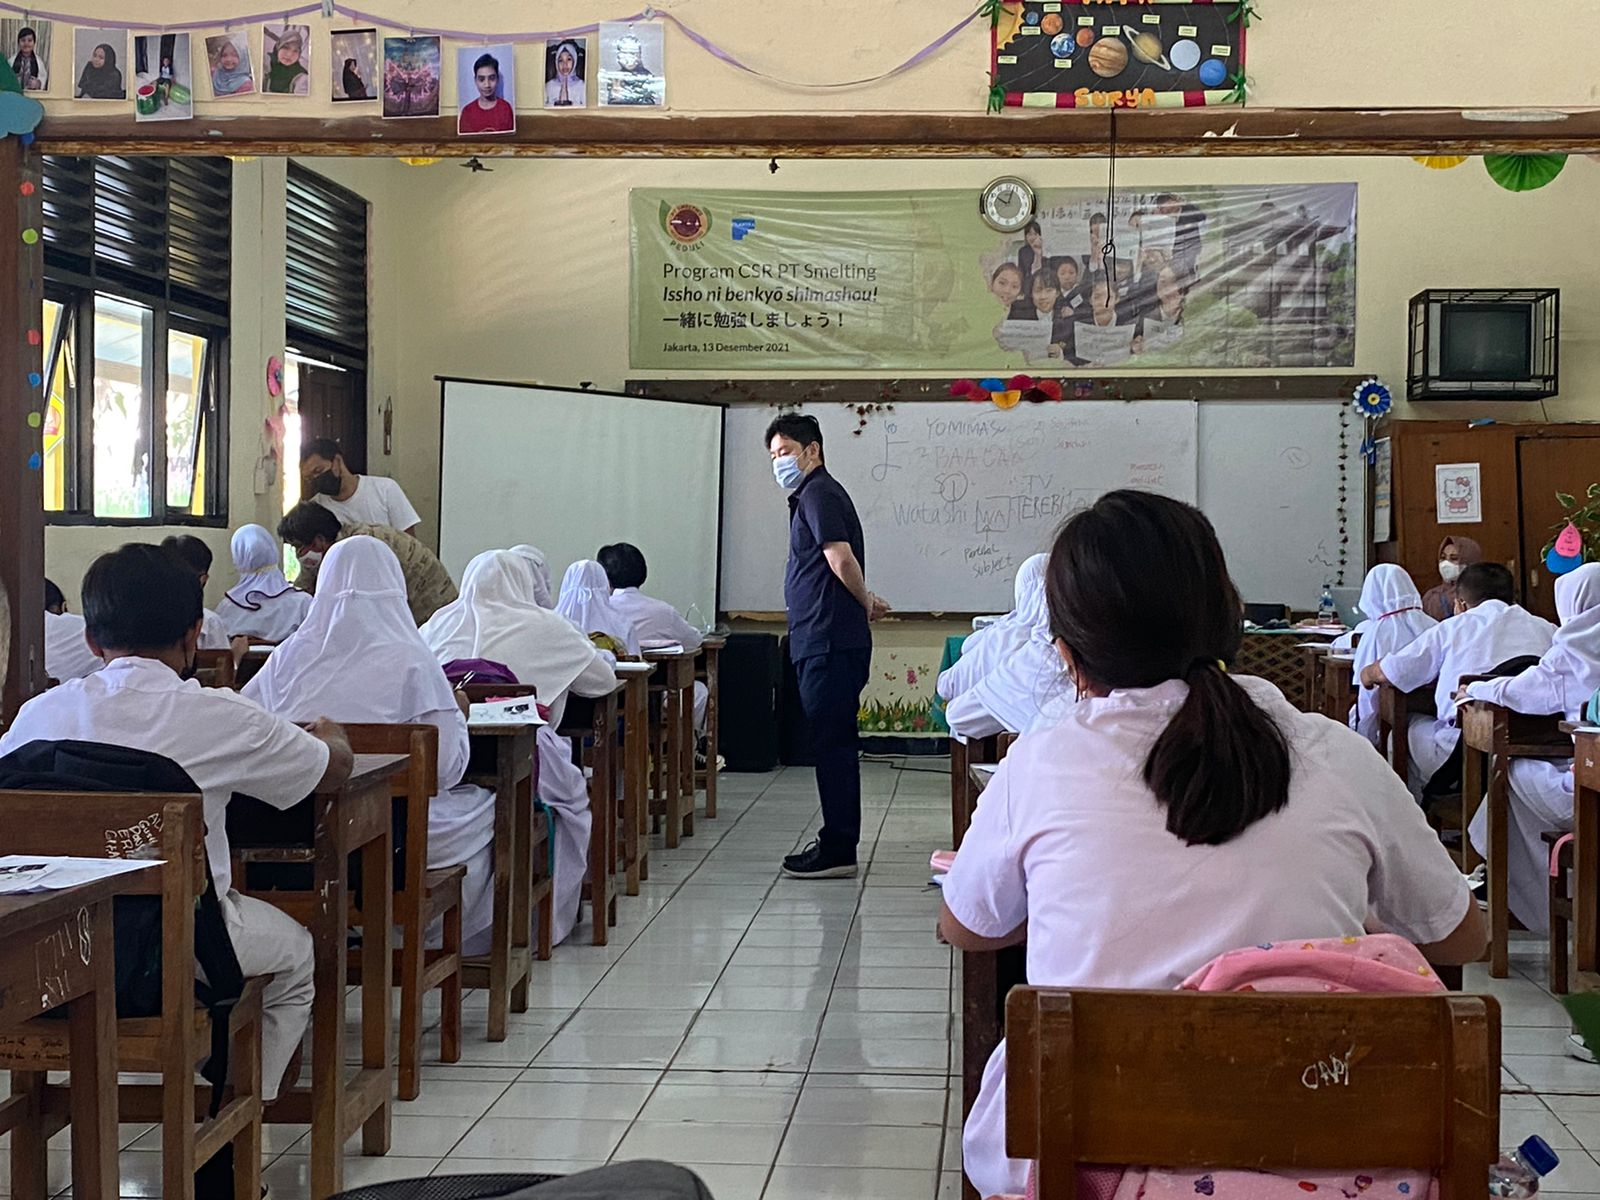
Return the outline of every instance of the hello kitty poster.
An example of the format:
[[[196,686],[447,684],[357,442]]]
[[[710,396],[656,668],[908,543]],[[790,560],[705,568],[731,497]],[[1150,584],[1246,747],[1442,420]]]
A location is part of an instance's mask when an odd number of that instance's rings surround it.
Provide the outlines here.
[[[1440,464],[1436,466],[1436,498],[1437,522],[1441,524],[1482,523],[1482,504],[1480,480],[1480,463],[1459,463],[1455,464]]]

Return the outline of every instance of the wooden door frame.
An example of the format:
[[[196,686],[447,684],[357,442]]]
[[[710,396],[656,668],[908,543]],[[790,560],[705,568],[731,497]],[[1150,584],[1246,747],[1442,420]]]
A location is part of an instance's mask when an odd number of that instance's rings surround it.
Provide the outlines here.
[[[1537,109],[1534,121],[1450,109],[1226,108],[1025,112],[1000,114],[898,113],[638,116],[596,112],[521,114],[514,135],[460,140],[452,117],[396,122],[374,117],[201,117],[185,122],[136,124],[131,116],[46,116],[26,149],[15,137],[0,138],[0,181],[14,202],[0,207],[0,272],[14,281],[0,290],[0,358],[0,580],[10,598],[11,640],[0,708],[3,721],[43,686],[42,576],[44,565],[42,470],[28,467],[29,456],[42,453],[42,427],[27,424],[30,413],[43,417],[44,391],[28,382],[30,372],[42,372],[41,348],[28,345],[25,331],[41,328],[42,251],[20,241],[23,228],[38,228],[39,195],[18,198],[22,184],[37,177],[41,154],[449,157],[471,156],[655,158],[1000,158],[1104,156],[1114,130],[1118,156],[1385,156],[1555,152],[1600,154],[1600,109]]]

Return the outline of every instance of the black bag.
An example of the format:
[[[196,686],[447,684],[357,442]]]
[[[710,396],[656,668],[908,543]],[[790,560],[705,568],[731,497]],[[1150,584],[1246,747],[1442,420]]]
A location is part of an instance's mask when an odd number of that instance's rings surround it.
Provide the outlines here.
[[[144,750],[72,740],[48,741],[37,739],[0,758],[0,789],[40,791],[173,793],[197,794],[200,790],[183,769],[169,759]],[[195,994],[211,1019],[211,1053],[200,1075],[212,1085],[211,1116],[220,1110],[228,1070],[229,1018],[244,989],[244,977],[222,914],[207,861],[207,885],[195,911],[195,959],[206,980],[195,981]],[[162,938],[160,897],[154,896],[114,897],[114,941],[117,1015],[126,1018],[151,1017],[161,1013]]]

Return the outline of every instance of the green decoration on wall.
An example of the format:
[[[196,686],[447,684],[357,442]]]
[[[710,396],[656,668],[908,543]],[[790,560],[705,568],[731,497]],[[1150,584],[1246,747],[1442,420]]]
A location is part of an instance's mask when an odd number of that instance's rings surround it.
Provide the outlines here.
[[[1566,164],[1568,156],[1564,154],[1513,154],[1509,155],[1486,155],[1483,161],[1488,174],[1501,187],[1514,192],[1525,192],[1543,188],[1560,175]]]

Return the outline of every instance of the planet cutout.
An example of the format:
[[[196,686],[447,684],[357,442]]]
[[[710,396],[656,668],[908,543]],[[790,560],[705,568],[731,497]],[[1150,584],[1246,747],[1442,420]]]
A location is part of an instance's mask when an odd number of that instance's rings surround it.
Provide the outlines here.
[[[1173,67],[1181,71],[1188,71],[1194,69],[1199,63],[1201,56],[1201,52],[1197,43],[1189,39],[1183,39],[1174,43],[1169,52],[1169,60]]]
[[[1131,46],[1133,57],[1142,63],[1170,71],[1172,68],[1165,55],[1159,35],[1149,31],[1137,30],[1124,25],[1123,31]]]
[[[1025,13],[1024,20],[1029,25],[1038,25],[1040,22],[1040,14],[1036,12],[1030,11]]]
[[[1077,49],[1077,44],[1073,36],[1067,32],[1054,37],[1051,41],[1050,48],[1053,56],[1058,59],[1066,59],[1071,57]]]
[[[1060,13],[1048,13],[1043,16],[1040,22],[1041,31],[1046,35],[1054,36],[1062,31],[1064,23]]]
[[[1225,64],[1220,60],[1214,58],[1205,60],[1200,66],[1198,74],[1200,82],[1207,87],[1218,87],[1226,81],[1227,73]]]
[[[1088,28],[1077,30],[1076,39],[1078,46],[1086,48],[1090,46],[1095,40],[1095,34],[1093,30]]]
[[[1113,78],[1126,69],[1129,61],[1129,51],[1127,45],[1117,37],[1104,37],[1095,42],[1089,51],[1088,60],[1091,70],[1097,75],[1103,78]]]

